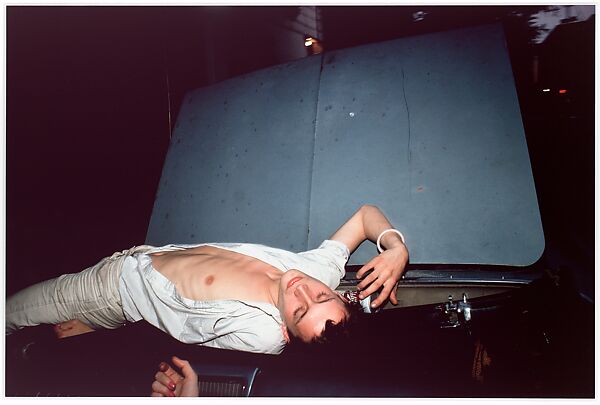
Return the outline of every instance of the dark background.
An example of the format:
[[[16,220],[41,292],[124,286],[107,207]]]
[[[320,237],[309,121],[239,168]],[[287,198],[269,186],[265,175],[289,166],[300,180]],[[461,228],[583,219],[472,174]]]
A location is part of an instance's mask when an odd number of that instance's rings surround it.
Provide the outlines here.
[[[64,7],[8,6],[6,16],[6,102],[6,289],[7,296],[30,284],[64,273],[76,272],[97,262],[100,258],[144,242],[163,163],[181,100],[186,91],[275,64],[287,62],[271,44],[281,32],[282,22],[296,18],[298,7]],[[535,33],[527,24],[530,14],[542,7],[493,6],[479,7],[321,7],[324,47],[330,50],[406,36],[494,22],[504,24],[534,173],[546,239],[546,250],[543,259],[549,266],[568,266],[577,270],[580,290],[592,300],[594,291],[594,78],[595,19],[560,26],[540,45],[530,43]],[[414,22],[412,13],[423,10],[428,13],[423,21]],[[537,81],[532,70],[536,59],[539,67]],[[557,88],[569,89],[566,94],[557,94]],[[550,94],[540,91],[546,87],[554,89]]]

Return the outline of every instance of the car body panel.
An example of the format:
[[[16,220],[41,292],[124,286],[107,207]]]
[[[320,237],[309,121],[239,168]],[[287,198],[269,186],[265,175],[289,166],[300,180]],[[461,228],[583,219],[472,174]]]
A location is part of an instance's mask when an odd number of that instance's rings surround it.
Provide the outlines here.
[[[376,204],[405,235],[413,263],[455,263],[527,266],[537,261],[544,250],[544,236],[513,75],[502,26],[494,24],[404,38],[334,51],[254,72],[188,93],[174,129],[145,243],[152,245],[222,241],[260,243],[293,251],[316,248],[363,204]],[[372,245],[364,244],[350,257],[350,264],[366,263],[377,253]]]

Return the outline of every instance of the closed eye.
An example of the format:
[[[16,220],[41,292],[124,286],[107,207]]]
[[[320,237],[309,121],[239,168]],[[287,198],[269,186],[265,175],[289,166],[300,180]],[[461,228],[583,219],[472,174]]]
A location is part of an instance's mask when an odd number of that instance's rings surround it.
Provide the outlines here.
[[[299,306],[301,307],[296,308],[293,313],[293,319],[296,319],[295,323],[298,324],[306,314],[308,311],[303,306]],[[318,303],[324,303],[335,299],[335,297],[330,296],[328,293],[323,291],[323,292],[318,293],[315,300]]]
[[[320,292],[316,297],[316,301],[320,303],[322,302],[326,302],[331,300],[335,297],[331,297],[325,292]]]
[[[301,305],[300,307],[296,308],[293,313],[293,318],[298,320],[295,322],[297,323],[302,318],[298,319],[298,314],[302,311],[303,307]]]

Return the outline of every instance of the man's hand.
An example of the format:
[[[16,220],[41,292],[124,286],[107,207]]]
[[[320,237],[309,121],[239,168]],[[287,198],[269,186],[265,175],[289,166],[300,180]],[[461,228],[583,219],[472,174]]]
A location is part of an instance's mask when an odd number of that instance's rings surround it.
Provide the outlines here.
[[[188,361],[182,360],[175,356],[172,359],[174,365],[180,368],[183,375],[181,375],[166,363],[162,362],[159,367],[159,371],[155,375],[155,380],[152,385],[152,392],[151,396],[166,397],[184,396],[185,397],[194,397],[199,395],[198,380],[198,376],[190,365]]]
[[[397,283],[403,273],[409,258],[408,250],[403,244],[384,251],[362,267],[356,274],[356,278],[362,278],[366,272],[372,269],[374,270],[362,280],[358,285],[360,291],[359,298],[363,299],[377,291],[383,286],[383,290],[377,298],[371,302],[371,306],[375,308],[381,305],[388,297],[395,306],[398,302],[396,297]]]

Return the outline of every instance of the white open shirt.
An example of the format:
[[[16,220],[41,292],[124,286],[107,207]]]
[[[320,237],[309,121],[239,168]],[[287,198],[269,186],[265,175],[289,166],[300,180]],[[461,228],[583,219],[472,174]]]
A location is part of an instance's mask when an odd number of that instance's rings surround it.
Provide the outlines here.
[[[239,253],[255,258],[271,265],[284,272],[290,269],[297,269],[319,280],[333,289],[337,288],[345,273],[345,265],[349,256],[349,250],[343,243],[326,239],[317,249],[296,253],[257,244],[231,243],[217,243],[170,245],[155,248],[145,253],[137,253],[126,258],[120,277],[119,286],[125,317],[132,323],[143,319],[183,342],[227,349],[264,353],[280,354],[286,345],[281,328],[282,321],[278,308],[265,302],[234,300],[196,301],[180,296],[173,284],[153,267],[149,254],[164,251],[182,250],[206,245]]]

